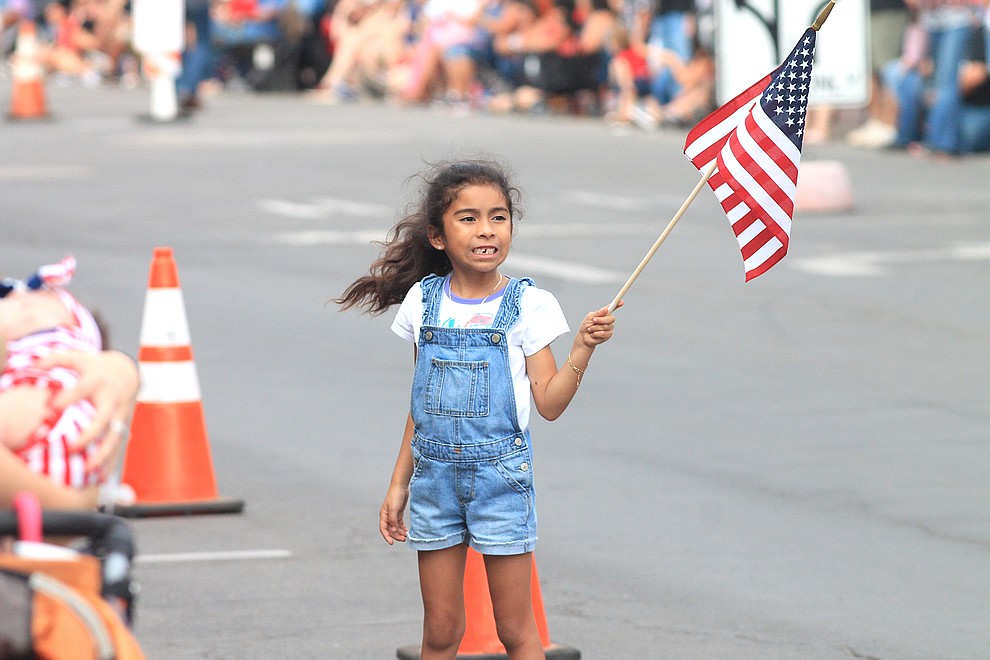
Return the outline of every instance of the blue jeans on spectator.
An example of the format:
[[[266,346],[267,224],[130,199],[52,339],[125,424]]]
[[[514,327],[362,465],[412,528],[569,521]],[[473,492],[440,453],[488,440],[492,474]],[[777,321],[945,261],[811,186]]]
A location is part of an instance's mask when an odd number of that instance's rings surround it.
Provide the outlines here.
[[[967,51],[972,28],[967,25],[963,26],[929,30],[930,50],[934,63],[933,90],[935,95],[925,123],[925,143],[932,149],[948,153],[958,153],[960,149],[962,103],[958,80],[958,71]]]
[[[186,44],[186,48],[182,54],[182,70],[176,82],[177,91],[180,101],[196,98],[198,85],[210,76],[213,63],[213,51],[211,41],[211,23],[208,0],[187,0],[185,7],[185,21],[195,26],[195,44]]]
[[[690,14],[683,12],[672,12],[656,16],[651,23],[649,42],[651,48],[673,51],[685,63],[690,60],[693,54],[693,50],[689,28]],[[669,67],[665,67],[653,76],[650,87],[650,93],[658,100],[661,105],[668,103],[679,93],[680,87]]]
[[[966,152],[975,152],[990,151],[990,106],[969,106],[963,105],[961,115],[961,151]]]
[[[884,86],[893,91],[898,103],[897,132],[893,145],[905,149],[910,143],[920,141],[922,137],[922,118],[924,114],[924,96],[926,89],[926,83],[922,75],[915,69],[903,70],[898,60],[891,60],[882,70]]]

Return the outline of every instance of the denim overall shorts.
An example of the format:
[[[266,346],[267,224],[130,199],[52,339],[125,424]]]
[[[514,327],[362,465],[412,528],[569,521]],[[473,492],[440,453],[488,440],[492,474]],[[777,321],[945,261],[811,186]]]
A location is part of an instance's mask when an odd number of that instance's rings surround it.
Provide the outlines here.
[[[440,328],[438,317],[445,279],[431,275],[422,281],[424,309],[412,389],[411,408],[415,429],[411,444],[414,464],[410,485],[408,546],[418,550],[438,550],[466,543],[481,554],[510,555],[534,551],[537,535],[531,444],[528,431],[519,428],[508,357],[505,332],[519,317],[521,292],[532,280],[511,279],[505,290],[496,316],[490,328]]]

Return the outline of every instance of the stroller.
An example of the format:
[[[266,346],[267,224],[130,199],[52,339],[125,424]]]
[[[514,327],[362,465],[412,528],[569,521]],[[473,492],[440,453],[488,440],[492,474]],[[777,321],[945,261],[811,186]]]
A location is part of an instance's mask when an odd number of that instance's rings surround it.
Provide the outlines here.
[[[56,660],[67,658],[110,660],[141,660],[145,657],[130,629],[133,618],[134,590],[130,575],[134,549],[131,529],[125,521],[112,515],[85,511],[41,510],[34,496],[22,494],[17,497],[14,511],[0,511],[0,659],[29,658]],[[41,542],[43,538],[81,538],[82,544],[73,548]]]

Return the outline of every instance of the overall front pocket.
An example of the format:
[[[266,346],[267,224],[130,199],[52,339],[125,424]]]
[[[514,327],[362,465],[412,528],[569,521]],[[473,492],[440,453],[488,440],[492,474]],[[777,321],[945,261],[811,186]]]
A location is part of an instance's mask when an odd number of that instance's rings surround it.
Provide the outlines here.
[[[489,412],[489,363],[485,361],[452,361],[432,358],[427,379],[425,409],[427,413],[460,417],[476,417],[487,416]]]

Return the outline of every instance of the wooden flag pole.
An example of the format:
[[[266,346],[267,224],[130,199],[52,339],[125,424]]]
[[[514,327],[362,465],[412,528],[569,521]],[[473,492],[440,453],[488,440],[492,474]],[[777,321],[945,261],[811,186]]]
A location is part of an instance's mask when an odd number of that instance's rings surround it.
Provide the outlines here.
[[[638,277],[677,223],[700,192],[703,187],[714,172],[717,162],[713,161],[689,195],[637,267],[610,304],[608,308],[609,313],[613,312],[622,298]]]

